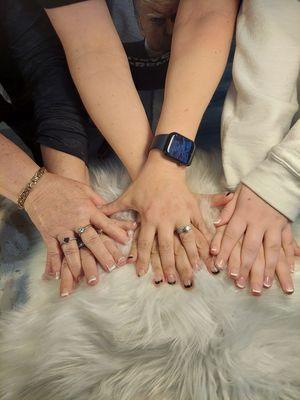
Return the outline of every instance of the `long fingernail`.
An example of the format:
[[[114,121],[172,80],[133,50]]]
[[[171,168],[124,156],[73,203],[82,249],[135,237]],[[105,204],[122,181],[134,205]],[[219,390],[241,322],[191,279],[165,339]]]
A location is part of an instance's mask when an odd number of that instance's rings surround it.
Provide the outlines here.
[[[176,284],[176,278],[175,276],[171,274],[172,275],[168,275],[167,280],[168,284],[172,285]]]
[[[60,272],[55,272],[55,280],[59,280],[60,278]]]
[[[107,270],[110,272],[111,272],[117,268],[118,267],[114,264],[110,266],[108,265],[106,265]]]
[[[97,279],[98,278],[94,275],[91,275],[93,276],[90,276],[87,283],[90,285],[94,285],[96,283]]]
[[[271,277],[267,276],[265,279],[263,284],[265,288],[270,288],[272,285],[272,281]]]
[[[71,294],[67,291],[61,293],[61,297],[66,297],[70,295]]]
[[[214,274],[216,274],[220,273],[220,271],[218,267],[214,266],[211,268],[211,272]]]
[[[219,224],[221,221],[221,219],[216,219],[218,220],[214,220],[213,223],[214,224]]]
[[[122,256],[124,257],[120,257],[118,261],[118,266],[122,266],[126,264],[127,260],[126,257]]]
[[[289,295],[294,293],[294,288],[292,287],[287,287],[289,288],[286,288],[285,292],[287,292],[285,293]]]
[[[240,277],[236,282],[236,286],[241,289],[244,289],[245,287],[245,282],[246,284],[245,279],[244,277]]]
[[[192,281],[190,280],[186,280],[188,281],[184,282],[184,287],[187,288],[191,288],[193,285]]]

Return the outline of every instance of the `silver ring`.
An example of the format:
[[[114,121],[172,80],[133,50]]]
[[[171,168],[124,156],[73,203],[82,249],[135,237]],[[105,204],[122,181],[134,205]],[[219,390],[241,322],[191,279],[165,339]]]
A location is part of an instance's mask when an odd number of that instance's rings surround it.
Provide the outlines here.
[[[192,226],[190,225],[183,225],[185,226],[178,227],[175,231],[178,235],[183,234],[184,232],[184,234],[189,232],[192,231]]]
[[[68,244],[70,241],[75,240],[77,241],[77,238],[73,237],[66,237],[60,242],[60,246],[62,246]]]
[[[81,236],[86,230],[92,226],[93,225],[89,224],[88,225],[81,227],[78,228],[77,231],[76,231],[79,236]]]

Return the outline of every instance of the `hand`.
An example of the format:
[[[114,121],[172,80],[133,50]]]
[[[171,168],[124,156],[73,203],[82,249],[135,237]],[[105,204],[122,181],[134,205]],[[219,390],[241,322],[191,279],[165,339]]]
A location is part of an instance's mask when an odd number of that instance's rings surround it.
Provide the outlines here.
[[[264,286],[269,288],[272,284],[276,267],[280,255],[281,243],[290,269],[293,269],[294,263],[294,250],[291,231],[288,221],[285,217],[275,210],[244,185],[241,185],[236,192],[233,200],[223,210],[219,219],[215,222],[216,226],[220,226],[229,222],[224,232],[218,231],[211,244],[211,250],[212,254],[218,254],[216,264],[222,267],[228,263],[230,258],[235,258],[232,253],[239,240],[243,238],[241,253],[241,265],[238,280],[245,283],[257,257],[262,243],[264,247],[264,254],[266,261],[266,268],[264,272]]]
[[[163,273],[169,283],[173,283],[176,275],[174,240],[174,231],[180,226],[193,224],[200,232],[205,246],[209,250],[210,233],[204,223],[195,197],[188,189],[185,182],[185,169],[170,161],[162,158],[156,158],[156,152],[152,151],[142,171],[126,192],[116,201],[101,208],[106,215],[111,215],[122,210],[132,209],[140,213],[141,227],[138,239],[136,268],[138,276],[144,275],[148,269],[154,239],[157,234],[159,252]],[[195,233],[193,231],[179,236],[184,247],[190,263],[194,269],[198,269],[200,265],[200,259],[196,244]]]
[[[113,221],[105,216],[97,207],[103,204],[103,199],[95,193],[87,186],[81,183],[55,175],[47,172],[28,197],[25,203],[25,208],[29,215],[32,221],[40,232],[47,246],[48,253],[46,270],[59,277],[62,260],[62,255],[64,255],[75,282],[77,282],[81,274],[82,263],[76,240],[71,240],[62,246],[58,245],[66,238],[73,238],[77,229],[81,226],[93,225],[84,232],[81,237],[86,246],[104,268],[108,270],[115,264],[115,260],[107,248],[100,239],[96,229],[100,229],[112,238],[121,243],[127,243],[129,239],[126,229],[134,229],[134,224],[129,221]],[[94,266],[91,270],[95,271]]]

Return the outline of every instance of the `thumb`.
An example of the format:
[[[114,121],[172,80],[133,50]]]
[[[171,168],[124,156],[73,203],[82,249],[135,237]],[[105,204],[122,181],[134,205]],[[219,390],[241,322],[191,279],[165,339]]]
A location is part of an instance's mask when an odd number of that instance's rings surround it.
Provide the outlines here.
[[[112,202],[102,205],[100,209],[105,215],[109,216],[118,212],[123,211],[130,209],[130,205],[125,201],[125,197],[123,196],[122,196]]]
[[[218,218],[214,221],[214,225],[217,227],[227,224],[231,218],[234,212],[236,204],[236,200],[232,200],[225,205],[220,214]]]

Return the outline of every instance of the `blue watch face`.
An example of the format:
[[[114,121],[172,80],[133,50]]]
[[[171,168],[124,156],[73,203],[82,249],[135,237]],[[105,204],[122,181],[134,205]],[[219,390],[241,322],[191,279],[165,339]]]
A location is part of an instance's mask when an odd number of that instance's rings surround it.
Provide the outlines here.
[[[186,165],[190,165],[191,161],[194,151],[194,146],[195,146],[193,141],[179,134],[175,133],[170,137],[170,140],[167,146],[166,151],[167,155],[177,160],[182,164]]]

